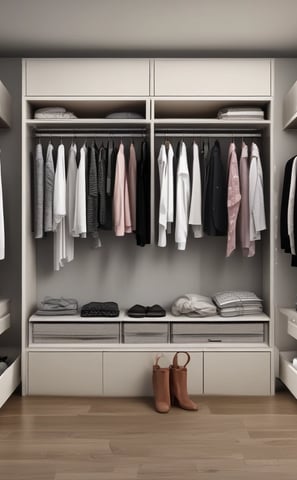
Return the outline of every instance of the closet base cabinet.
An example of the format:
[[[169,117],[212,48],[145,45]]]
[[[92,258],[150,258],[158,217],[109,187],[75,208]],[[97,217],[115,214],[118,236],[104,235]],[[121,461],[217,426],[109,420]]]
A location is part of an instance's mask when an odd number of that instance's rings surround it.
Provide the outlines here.
[[[156,355],[162,355],[159,363],[161,367],[169,366],[176,351],[156,352],[147,351],[105,352],[61,352],[56,351],[42,352],[29,352],[29,365],[28,395],[87,396],[128,397],[144,397],[153,395],[152,384],[152,368],[155,361]],[[271,361],[270,352],[227,352],[204,352],[190,352],[191,360],[187,367],[188,391],[190,395],[256,395],[263,396],[271,394],[270,383],[271,374],[270,369]],[[183,366],[183,358],[180,354],[179,364]]]
[[[29,384],[28,389],[30,395],[46,395],[69,396],[101,396],[103,392],[102,389],[102,353],[98,352],[30,352],[28,364],[29,368]]]
[[[8,367],[0,376],[0,408],[9,398],[16,389],[20,383],[21,372],[21,367],[20,356],[18,356]]]
[[[270,352],[206,352],[204,355],[204,393],[210,395],[214,394],[227,395],[270,395]]]

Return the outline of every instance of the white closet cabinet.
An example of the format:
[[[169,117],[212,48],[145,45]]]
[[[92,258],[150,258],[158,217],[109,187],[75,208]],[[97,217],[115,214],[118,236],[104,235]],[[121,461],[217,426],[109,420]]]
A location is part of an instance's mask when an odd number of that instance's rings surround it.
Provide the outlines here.
[[[152,366],[155,361],[156,354],[161,352],[151,353],[153,352],[105,352],[103,355],[103,374],[104,396],[131,396],[132,391],[134,396],[152,396]],[[203,354],[191,352],[191,360],[188,366],[188,391],[192,394],[203,394]],[[175,353],[174,351],[166,352],[159,362],[160,366],[169,366]]]
[[[155,60],[155,96],[161,96],[267,96],[271,95],[271,61],[268,59],[228,59],[165,59]]]
[[[31,96],[142,96],[149,95],[149,61],[145,59],[62,59],[30,59],[25,62],[25,73],[26,83],[25,87],[26,95]]]
[[[29,395],[36,395],[41,394],[48,395],[54,395],[91,396],[98,396],[102,395],[102,353],[96,352],[30,352],[28,364],[29,372]]]
[[[162,351],[169,366],[175,351],[190,351],[191,359],[188,368],[188,385],[190,394],[239,394],[268,395],[274,393],[274,319],[272,294],[273,288],[273,217],[268,207],[272,205],[271,130],[271,61],[264,59],[170,59],[144,60],[118,59],[31,59],[23,61],[23,110],[22,281],[22,341],[23,345],[22,368],[23,394],[134,396],[152,395],[151,379],[155,353]],[[207,237],[200,239],[189,238],[186,252],[178,252],[171,236],[166,249],[160,249],[154,244],[139,250],[132,238],[116,239],[111,234],[105,238],[102,249],[92,250],[86,241],[78,239],[75,261],[56,274],[52,270],[52,243],[49,237],[43,240],[34,240],[31,229],[32,224],[30,155],[35,147],[35,131],[47,130],[46,135],[65,128],[74,134],[77,128],[108,131],[132,126],[144,132],[150,145],[151,159],[151,215],[152,241],[156,244],[158,192],[156,156],[165,133],[176,128],[183,133],[183,129],[208,130],[244,136],[247,131],[260,136],[263,169],[265,178],[265,200],[268,229],[257,246],[257,255],[251,259],[243,259],[239,251],[229,259],[225,259],[226,241],[221,237]],[[93,300],[116,300],[124,311],[138,302],[148,306],[158,302],[168,309],[177,296],[187,291],[210,294],[221,289],[254,290],[264,300],[265,314],[259,321],[265,322],[265,340],[256,344],[241,343],[184,343],[126,344],[122,342],[111,344],[34,344],[29,334],[29,319],[35,311],[37,303],[47,294],[77,297],[80,304]],[[264,120],[217,120],[217,112],[221,107],[230,106],[261,106],[265,114]],[[34,111],[43,106],[64,106],[75,111],[77,118],[73,120],[39,120],[34,118]],[[142,120],[108,120],[105,114],[121,110],[144,114]],[[220,318],[214,317],[208,321],[217,322]],[[170,323],[174,320],[168,315],[166,320]]]

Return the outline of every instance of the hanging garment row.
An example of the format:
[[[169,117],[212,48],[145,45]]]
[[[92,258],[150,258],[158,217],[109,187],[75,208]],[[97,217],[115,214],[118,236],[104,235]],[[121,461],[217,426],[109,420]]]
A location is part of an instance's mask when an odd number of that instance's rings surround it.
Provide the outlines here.
[[[34,235],[36,239],[43,238],[49,231],[54,233],[54,270],[58,270],[74,259],[74,238],[92,236],[94,240],[94,247],[101,247],[100,230],[114,230],[116,236],[123,236],[127,233],[135,232],[137,245],[144,246],[150,243],[150,161],[147,142],[142,140],[140,155],[137,159],[134,143],[129,145],[129,153],[127,157],[123,141],[117,147],[109,140],[106,146],[102,143],[99,148],[94,140],[90,146],[85,142],[79,150],[73,141],[68,152],[67,174],[65,162],[65,147],[61,138],[61,143],[57,148],[55,161],[54,147],[50,140],[48,144],[45,159],[41,142],[37,143],[34,161]]]
[[[159,231],[158,246],[167,247],[167,234],[170,234],[175,221],[175,241],[179,250],[185,250],[187,242],[189,224],[195,238],[201,238],[205,234],[213,236],[227,236],[226,256],[229,257],[235,250],[238,242],[241,247],[243,256],[250,257],[255,256],[255,241],[261,239],[261,231],[266,229],[263,186],[263,173],[258,145],[254,141],[250,147],[250,153],[246,143],[242,141],[239,163],[234,141],[230,142],[227,161],[227,175],[222,159],[220,143],[217,139],[211,149],[208,140],[203,142],[200,148],[195,140],[188,149],[184,141],[179,142],[176,154],[172,145],[167,139],[161,146],[157,160],[159,171],[160,191],[159,214]],[[191,149],[191,166],[188,161],[188,153]],[[174,164],[177,165],[174,173]]]
[[[288,160],[285,167],[283,185],[281,207],[280,232],[281,242],[281,249],[283,249],[285,253],[291,254],[291,266],[297,267],[297,255],[296,251],[297,241],[297,200],[296,189],[297,167],[297,155]]]

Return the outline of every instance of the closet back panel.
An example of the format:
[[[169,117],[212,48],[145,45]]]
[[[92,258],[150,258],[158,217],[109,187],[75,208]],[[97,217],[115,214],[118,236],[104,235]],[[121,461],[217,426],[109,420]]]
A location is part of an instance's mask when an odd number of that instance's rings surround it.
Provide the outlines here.
[[[143,59],[62,59],[26,59],[26,95],[33,96],[43,95],[48,96],[140,96],[149,95],[149,60]]]
[[[270,63],[270,59],[219,59],[165,59],[155,60],[155,95],[158,96],[201,96],[205,95],[222,96],[265,96],[271,94]]]

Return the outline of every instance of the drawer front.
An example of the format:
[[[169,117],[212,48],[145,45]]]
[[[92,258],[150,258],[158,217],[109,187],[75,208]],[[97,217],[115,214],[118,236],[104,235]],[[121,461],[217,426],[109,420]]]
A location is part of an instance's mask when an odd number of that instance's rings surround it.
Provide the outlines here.
[[[104,352],[103,373],[104,396],[153,396],[152,381],[152,370],[155,359],[156,352]],[[202,394],[203,390],[202,370],[203,362],[203,353],[192,353],[190,362],[188,366],[188,390],[190,394]],[[166,352],[159,363],[162,367],[166,367],[170,365],[175,352]]]
[[[14,391],[20,383],[21,371],[21,366],[20,357],[17,357],[13,363],[9,365],[9,366],[0,376],[0,408],[4,404]]]
[[[78,396],[96,396],[102,395],[102,353],[92,352],[29,352],[29,380],[28,391],[29,395],[58,395],[65,396],[69,395]]]
[[[10,310],[10,300],[8,299],[0,299],[0,318],[8,314]]]
[[[270,352],[204,352],[204,394],[231,395],[270,395]]]
[[[155,60],[155,96],[161,96],[269,96],[271,93],[271,64],[269,59],[165,59],[161,60]]]
[[[149,61],[145,59],[28,59],[26,62],[26,94],[29,96],[144,96],[149,95]]]
[[[292,364],[293,358],[297,358],[297,352],[280,352],[280,370],[279,372],[281,381],[282,381],[297,399],[297,371]]]

